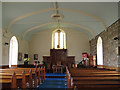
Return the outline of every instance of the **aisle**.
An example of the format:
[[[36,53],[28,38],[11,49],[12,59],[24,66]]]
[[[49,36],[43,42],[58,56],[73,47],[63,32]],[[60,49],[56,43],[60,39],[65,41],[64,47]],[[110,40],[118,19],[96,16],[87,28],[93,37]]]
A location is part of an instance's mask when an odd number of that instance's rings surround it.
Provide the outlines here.
[[[66,77],[65,79],[66,74],[61,74],[59,73],[55,74],[57,73],[53,74],[55,73],[50,73],[46,74],[47,79],[46,77],[45,80],[37,89],[38,90],[40,89],[41,90],[41,89],[46,90],[51,89],[51,90],[55,89],[60,90],[67,90],[67,84]],[[52,77],[52,78],[51,79],[51,77]],[[58,77],[59,77],[59,78],[58,79]],[[63,77],[64,77],[64,78],[63,79]]]

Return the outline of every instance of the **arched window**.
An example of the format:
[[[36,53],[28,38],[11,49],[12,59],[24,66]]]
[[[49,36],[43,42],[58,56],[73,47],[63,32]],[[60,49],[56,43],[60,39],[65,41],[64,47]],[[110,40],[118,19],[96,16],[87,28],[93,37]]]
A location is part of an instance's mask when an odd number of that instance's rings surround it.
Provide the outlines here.
[[[97,41],[97,65],[103,65],[103,51],[102,38],[100,36]]]
[[[9,67],[11,67],[11,65],[17,65],[18,55],[18,42],[16,37],[14,36],[13,36],[10,41],[9,55]]]
[[[65,32],[64,31],[60,29],[55,29],[57,30],[53,31],[52,36],[52,48],[57,49],[66,49],[66,41]]]

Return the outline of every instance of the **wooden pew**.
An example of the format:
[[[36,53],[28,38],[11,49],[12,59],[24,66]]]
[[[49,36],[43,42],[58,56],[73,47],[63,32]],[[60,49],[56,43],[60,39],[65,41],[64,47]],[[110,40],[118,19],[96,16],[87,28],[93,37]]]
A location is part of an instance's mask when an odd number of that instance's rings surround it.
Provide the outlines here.
[[[40,83],[37,83],[37,78],[38,78],[38,82],[40,82],[40,80],[39,79],[41,79],[41,78],[44,77],[45,78],[45,68],[40,68],[39,70],[37,68],[13,68],[13,69],[2,69],[2,70],[0,70],[0,72],[4,73],[4,72],[9,72],[9,73],[15,71],[15,72],[19,73],[24,70],[25,71],[25,76],[26,76],[26,82],[29,82],[29,85],[30,87],[29,88],[36,88],[38,84],[40,84]],[[38,72],[41,71],[41,72],[44,72],[43,74],[42,73],[39,73],[40,75],[38,75]],[[32,73],[30,73],[30,69]],[[33,84],[34,84],[34,87],[33,87]],[[42,75],[44,75],[43,77]],[[35,82],[33,83],[33,81]],[[42,76],[42,77],[41,76]]]
[[[32,72],[29,70],[25,70],[19,69],[21,70],[17,69],[2,69],[2,75],[6,75],[6,73],[9,73],[16,72],[16,74],[18,78],[17,79],[17,84],[19,85],[16,85],[20,88],[26,88],[26,83],[29,82],[30,86],[29,84],[30,88],[29,86],[30,89],[32,85],[32,81],[30,80],[32,80],[31,75]],[[23,73],[23,71],[24,71],[24,72]],[[30,81],[31,81],[31,82],[30,83]]]
[[[37,81],[37,77],[38,79],[39,85],[41,81],[39,80],[42,78],[46,79],[45,78],[45,68],[39,68],[41,69],[33,68],[14,68],[12,69],[0,69],[0,75],[3,76],[7,74],[9,74],[9,76],[11,76],[13,71],[14,72],[16,73],[16,77],[17,81],[20,81],[17,83],[23,84],[21,85],[18,84],[17,86],[19,86],[21,88],[26,88],[26,83],[29,83],[29,87],[27,88],[36,88],[38,84]],[[22,72],[24,71],[24,74]],[[24,76],[24,77],[23,79],[23,74]],[[34,84],[34,86],[32,85]],[[34,80],[34,83],[33,82]]]
[[[110,81],[109,80],[115,81],[113,80],[119,80],[120,78],[118,77],[103,77],[105,78],[101,77],[73,77],[74,81],[87,81],[85,80],[89,81],[100,80],[98,81],[106,80]]]
[[[16,81],[16,76],[15,72],[10,76],[8,75],[0,76],[0,83],[2,87],[3,90],[3,88],[6,89],[4,88],[8,89],[6,88],[16,89],[17,88]]]
[[[88,69],[70,69],[71,77],[72,75],[73,79],[74,88],[77,88],[82,90],[86,89],[87,90],[89,87],[89,89],[91,88],[93,90],[93,89],[95,90],[99,88],[101,88],[105,90],[107,87],[107,89],[109,88],[113,88],[115,90],[115,89],[117,90],[119,88],[120,90],[120,80],[119,76],[120,78],[120,73],[119,73],[115,71],[101,70],[90,68],[86,68]]]
[[[32,75],[35,75],[32,77],[36,80],[38,79],[36,78],[42,79],[43,82],[45,79],[45,67],[43,68],[38,67],[40,68],[17,68],[20,69],[32,69]],[[39,75],[38,76],[38,74],[39,74]]]
[[[73,78],[71,78],[71,76],[69,72],[67,65],[66,67],[66,74],[67,84],[67,88],[71,90],[73,88],[73,84],[72,81],[73,83]]]
[[[42,83],[45,79],[45,67],[43,68],[38,67],[40,68],[29,68],[30,69],[32,69],[32,80],[33,80],[35,85],[34,85],[36,89],[37,85],[38,85]],[[17,68],[20,69],[22,68]],[[22,69],[24,69],[23,67]],[[25,68],[27,69],[29,69],[27,68]]]
[[[37,68],[16,68],[19,70],[25,70],[27,74],[29,74],[28,78],[27,76],[26,79],[27,77],[27,82],[29,83],[29,87],[27,88],[36,88],[37,86]]]
[[[82,89],[83,90],[83,88],[89,88],[90,89],[91,88],[96,89],[103,88],[104,89],[109,88],[113,88],[115,89],[113,90],[117,90],[114,88],[118,88],[120,89],[120,82],[118,81],[105,81],[107,80],[102,81],[98,81],[94,80],[96,81],[77,81],[72,83],[74,83],[74,87],[75,85],[78,89]],[[110,89],[110,90],[111,90],[112,89]]]
[[[18,86],[23,86],[19,88],[26,88],[26,84],[29,84],[29,87],[27,87],[27,88],[36,88],[37,87],[37,84],[36,87],[33,87],[33,79],[32,78],[33,78],[33,75],[32,74],[34,74],[35,75],[35,71],[32,72],[32,69],[31,68],[14,68],[14,69],[2,69],[1,71],[2,71],[2,73],[6,74],[5,73],[12,73],[12,72],[16,72],[18,77],[19,76],[20,77],[21,76],[22,77],[22,72],[24,71],[25,72],[24,78],[21,78],[21,81],[20,81],[20,78],[16,80],[18,81],[18,83],[19,83]],[[19,84],[22,84],[22,85],[19,85]],[[34,76],[35,77],[35,76]],[[35,80],[36,81],[36,80]],[[22,82],[21,82],[22,81]],[[35,83],[36,84],[36,83]],[[27,85],[28,86],[28,85]]]
[[[115,71],[101,70],[83,70],[85,69],[81,70],[72,69],[71,71],[70,69],[71,74],[73,77],[76,76],[120,76],[120,73]]]
[[[20,72],[22,71],[18,72],[14,70],[13,72],[12,70],[6,71],[8,70],[5,71],[0,73],[1,78],[2,77],[7,76],[5,75],[11,76],[14,71],[16,74],[17,88],[26,88],[26,80],[25,71]],[[28,76],[28,75],[27,74],[27,76]]]

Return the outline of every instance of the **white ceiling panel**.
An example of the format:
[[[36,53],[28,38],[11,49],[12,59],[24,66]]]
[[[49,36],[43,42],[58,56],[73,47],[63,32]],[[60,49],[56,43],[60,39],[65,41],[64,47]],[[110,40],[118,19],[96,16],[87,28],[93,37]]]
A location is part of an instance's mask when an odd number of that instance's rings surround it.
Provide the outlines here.
[[[81,31],[87,34],[91,40],[95,35],[96,35],[102,32],[105,28],[109,26],[117,20],[118,20],[118,3],[116,2],[57,2],[56,4],[52,2],[3,2],[2,5],[2,19],[3,25],[2,25],[4,29],[9,31],[18,35],[22,38],[22,35],[26,32],[27,32],[25,35],[25,39],[29,40],[29,39],[32,35],[33,34],[46,29],[57,28],[58,23],[53,19],[51,17],[52,14],[56,12],[54,4],[57,8],[57,12],[63,15],[63,19],[62,19],[59,21],[61,29],[62,28],[69,28]],[[94,36],[90,34],[92,33],[90,32],[94,33]]]

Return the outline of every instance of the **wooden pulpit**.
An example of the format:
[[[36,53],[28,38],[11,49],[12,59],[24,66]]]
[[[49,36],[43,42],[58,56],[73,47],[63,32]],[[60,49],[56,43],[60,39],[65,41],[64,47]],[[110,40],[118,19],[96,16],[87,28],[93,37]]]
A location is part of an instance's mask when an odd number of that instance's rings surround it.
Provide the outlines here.
[[[67,53],[67,49],[50,49],[50,56],[43,56],[43,62],[47,68],[45,69],[51,70],[53,66],[53,65],[57,65],[60,66],[61,65],[65,67],[67,66],[71,68],[71,66],[75,61],[75,56],[68,56]]]

